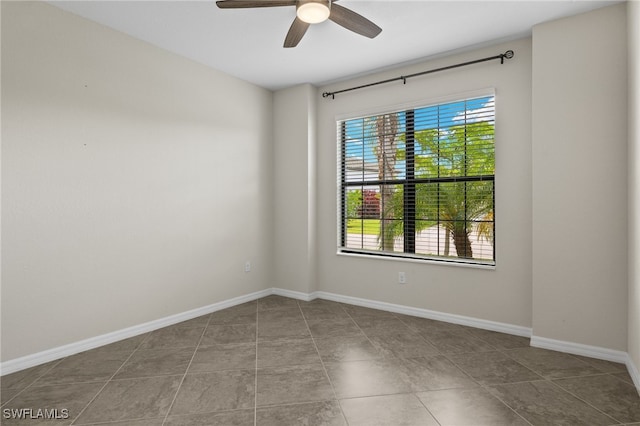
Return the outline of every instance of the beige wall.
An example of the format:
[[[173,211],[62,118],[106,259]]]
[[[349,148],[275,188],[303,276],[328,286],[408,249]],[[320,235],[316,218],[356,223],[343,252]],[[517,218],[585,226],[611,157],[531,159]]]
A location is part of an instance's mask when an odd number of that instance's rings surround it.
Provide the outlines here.
[[[536,336],[620,350],[628,350],[637,367],[640,363],[640,282],[636,258],[640,248],[640,188],[638,122],[638,2],[633,1],[625,22],[624,4],[535,27],[531,38],[436,59],[318,89],[305,85],[272,93],[41,3],[2,2],[2,362],[271,287],[308,293],[318,290],[533,328]],[[336,118],[412,102],[428,101],[487,88],[496,90],[496,238],[497,264],[495,270],[337,255],[336,168]],[[503,65],[493,62],[373,88],[323,100],[322,92],[500,53],[514,49],[516,57]],[[629,188],[627,209],[626,21],[629,25]],[[407,285],[396,283],[399,270],[407,273]],[[245,260],[252,261],[252,272],[242,272]],[[589,252],[595,241],[602,250]]]
[[[628,352],[637,369],[640,368],[640,229],[640,76],[640,1],[635,0],[627,3],[628,42],[628,79],[629,109],[628,113],[629,123],[629,214],[629,251],[628,255],[629,267],[629,290],[628,297],[629,301],[628,324]]]
[[[531,46],[529,38],[431,61],[322,88],[318,95],[318,230],[318,288],[323,291],[466,316],[520,326],[529,327],[531,323],[531,130]],[[492,270],[393,260],[385,260],[337,255],[336,149],[336,118],[410,102],[429,102],[445,96],[467,93],[488,88],[496,88],[496,269]],[[393,83],[324,99],[319,96],[322,91],[338,89],[501,53],[513,49],[516,57],[502,65],[497,61],[409,80],[406,85]],[[399,271],[406,272],[407,285],[398,284]]]
[[[278,91],[274,95],[274,220],[274,231],[273,252],[275,257],[273,286],[283,289],[301,292],[307,294],[316,290],[315,257],[316,242],[315,205],[315,112],[316,96],[315,89],[309,84]]]
[[[264,289],[271,273],[271,177],[272,93],[210,69],[42,3],[2,2],[2,360],[5,361]],[[244,260],[252,261],[252,272],[244,273]]]
[[[626,24],[625,3],[572,17],[539,25],[533,28],[533,335],[540,337],[626,351],[627,333],[627,102]]]

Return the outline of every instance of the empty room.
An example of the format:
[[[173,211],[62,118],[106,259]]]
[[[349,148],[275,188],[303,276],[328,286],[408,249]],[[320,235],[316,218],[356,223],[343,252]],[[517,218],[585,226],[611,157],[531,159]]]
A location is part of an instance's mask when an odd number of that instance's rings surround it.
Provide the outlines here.
[[[289,0],[99,1],[0,1],[1,131],[0,423],[4,425],[389,425],[640,425],[640,1],[493,1]]]

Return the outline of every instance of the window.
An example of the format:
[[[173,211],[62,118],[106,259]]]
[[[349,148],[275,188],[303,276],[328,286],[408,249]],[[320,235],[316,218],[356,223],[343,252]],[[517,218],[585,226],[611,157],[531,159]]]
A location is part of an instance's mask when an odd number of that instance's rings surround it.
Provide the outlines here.
[[[488,96],[346,120],[338,122],[339,158],[339,247],[340,252],[426,259],[453,262],[495,265],[494,179],[495,173],[494,129],[495,125],[494,95]]]

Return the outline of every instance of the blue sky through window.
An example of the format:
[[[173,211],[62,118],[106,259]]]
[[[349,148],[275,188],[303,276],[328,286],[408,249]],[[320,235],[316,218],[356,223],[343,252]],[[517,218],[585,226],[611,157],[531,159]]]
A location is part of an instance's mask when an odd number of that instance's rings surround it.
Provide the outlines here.
[[[447,137],[448,130],[455,126],[481,121],[493,121],[494,95],[481,97],[414,109],[414,127],[416,132],[431,129],[438,129],[439,133],[443,139]],[[359,162],[365,175],[367,169],[377,169],[377,159],[375,150],[379,140],[374,117],[364,117],[355,119],[344,121],[346,159]],[[398,119],[398,151],[404,151],[404,141],[402,137],[406,127],[406,113],[397,111]],[[403,159],[399,158],[396,164],[396,178],[403,178],[405,163]],[[425,154],[418,143],[414,147],[416,155]]]

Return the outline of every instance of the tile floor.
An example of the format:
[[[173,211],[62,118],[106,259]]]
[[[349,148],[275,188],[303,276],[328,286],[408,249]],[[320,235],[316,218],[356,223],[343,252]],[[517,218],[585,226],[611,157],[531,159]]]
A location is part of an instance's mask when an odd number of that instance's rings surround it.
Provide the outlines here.
[[[350,425],[593,425],[640,424],[640,399],[624,365],[529,347],[529,339],[323,300],[304,302],[277,296],[270,296],[57,361],[1,377],[2,424],[47,424],[156,426],[165,425]],[[68,412],[68,419],[43,421],[6,419],[11,409],[32,408],[31,416],[38,416],[37,409],[57,409],[60,417]]]

